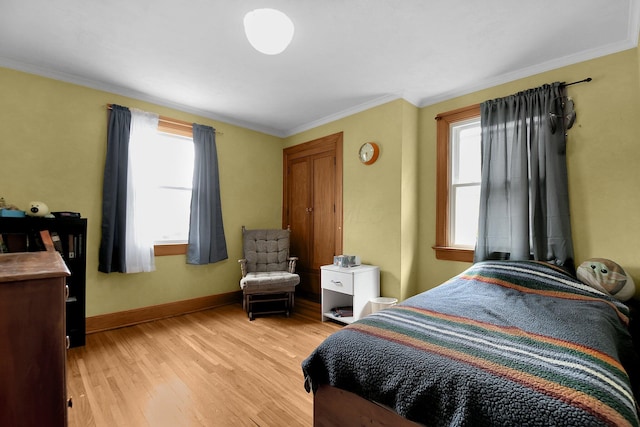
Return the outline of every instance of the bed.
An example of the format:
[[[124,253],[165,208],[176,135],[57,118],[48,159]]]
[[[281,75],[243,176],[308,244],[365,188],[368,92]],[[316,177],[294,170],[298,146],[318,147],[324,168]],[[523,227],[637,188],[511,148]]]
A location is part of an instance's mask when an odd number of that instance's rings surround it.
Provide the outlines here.
[[[628,328],[630,310],[623,303],[580,282],[559,267],[536,261],[487,261],[476,264],[440,286],[410,298],[395,306],[370,315],[332,334],[302,362],[305,389],[314,393],[314,426],[330,425],[525,426],[639,426],[638,411],[631,384],[637,358]]]

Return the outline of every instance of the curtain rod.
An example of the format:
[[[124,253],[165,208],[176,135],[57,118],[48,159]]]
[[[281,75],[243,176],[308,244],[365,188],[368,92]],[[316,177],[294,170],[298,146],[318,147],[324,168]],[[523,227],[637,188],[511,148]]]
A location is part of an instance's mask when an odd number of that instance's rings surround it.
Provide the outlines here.
[[[585,82],[591,82],[593,79],[590,77],[589,77],[582,80],[577,81],[569,83],[562,83],[561,85],[566,87],[572,85]]]
[[[165,125],[167,128],[175,130],[179,133],[189,137],[192,133],[192,123],[185,121],[175,119],[159,115],[160,126]],[[216,135],[224,135],[224,133],[218,130],[214,130]],[[112,111],[112,104],[107,104],[107,109]]]

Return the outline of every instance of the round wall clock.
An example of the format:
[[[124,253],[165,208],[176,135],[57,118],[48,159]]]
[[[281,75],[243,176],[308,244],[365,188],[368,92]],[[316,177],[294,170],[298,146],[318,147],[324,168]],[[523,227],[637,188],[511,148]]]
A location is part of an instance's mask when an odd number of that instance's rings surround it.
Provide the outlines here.
[[[359,157],[361,162],[366,165],[370,165],[374,163],[377,159],[379,155],[379,146],[374,142],[367,142],[360,147],[359,152]]]

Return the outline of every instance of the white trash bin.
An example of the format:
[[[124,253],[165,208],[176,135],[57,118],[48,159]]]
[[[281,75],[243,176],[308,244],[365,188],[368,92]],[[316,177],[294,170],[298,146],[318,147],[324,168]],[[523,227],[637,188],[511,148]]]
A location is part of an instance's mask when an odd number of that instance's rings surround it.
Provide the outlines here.
[[[396,298],[384,297],[377,297],[370,300],[371,306],[371,313],[374,313],[383,309],[388,308],[392,306],[397,304],[398,300]]]

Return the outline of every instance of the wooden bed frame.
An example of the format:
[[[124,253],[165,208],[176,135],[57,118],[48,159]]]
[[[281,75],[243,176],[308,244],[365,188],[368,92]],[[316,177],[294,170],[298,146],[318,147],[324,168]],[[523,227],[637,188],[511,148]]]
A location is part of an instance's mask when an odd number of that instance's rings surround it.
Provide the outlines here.
[[[389,408],[363,398],[351,392],[327,385],[320,385],[314,396],[314,427],[333,427],[338,426],[361,427],[417,427],[422,425],[402,417]]]

